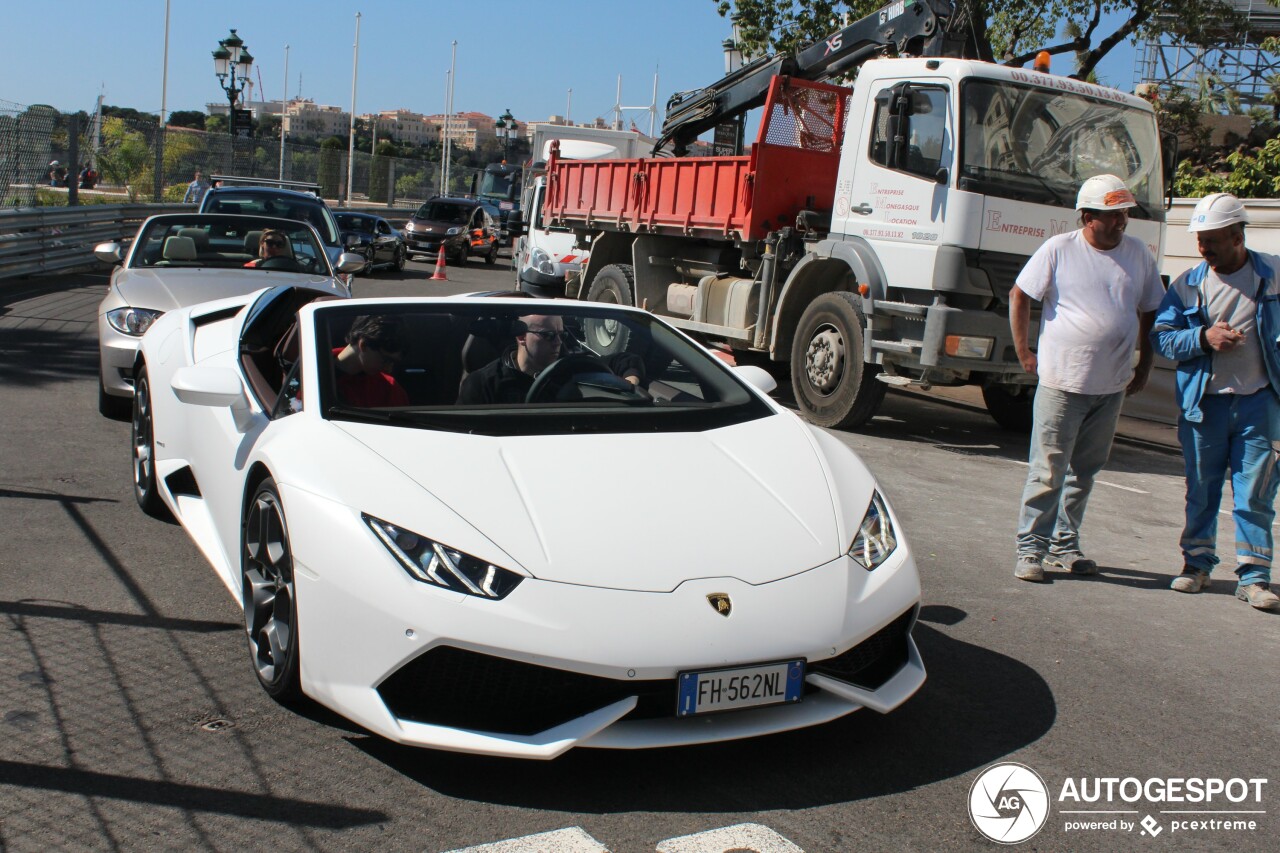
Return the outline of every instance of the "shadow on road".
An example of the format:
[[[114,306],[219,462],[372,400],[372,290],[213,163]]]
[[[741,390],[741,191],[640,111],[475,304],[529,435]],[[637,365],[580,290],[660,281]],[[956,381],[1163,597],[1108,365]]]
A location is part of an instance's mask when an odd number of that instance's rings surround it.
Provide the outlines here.
[[[451,797],[528,808],[578,813],[663,812],[745,812],[816,807],[904,792],[981,768],[1043,737],[1056,719],[1056,703],[1047,683],[1037,672],[1013,658],[955,640],[925,622],[951,626],[965,616],[956,607],[925,606],[914,634],[930,676],[919,693],[896,712],[883,716],[864,710],[823,726],[751,740],[675,749],[628,751],[578,749],[548,763],[471,756],[403,747],[378,738],[352,738],[352,742],[366,753],[421,784]]]
[[[84,334],[36,327],[25,328],[0,328],[0,384],[32,387],[96,377],[98,370],[98,352],[95,338]]]

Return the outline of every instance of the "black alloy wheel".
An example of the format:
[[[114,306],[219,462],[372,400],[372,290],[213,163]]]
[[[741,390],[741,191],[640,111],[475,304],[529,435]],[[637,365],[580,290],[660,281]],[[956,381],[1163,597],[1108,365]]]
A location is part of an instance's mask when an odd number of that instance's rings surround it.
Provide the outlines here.
[[[139,371],[135,384],[131,430],[132,462],[135,498],[142,511],[155,518],[170,519],[171,514],[160,496],[156,479],[154,425],[148,373],[144,365]]]
[[[251,659],[257,677],[265,692],[283,705],[301,700],[299,646],[298,642],[296,588],[288,532],[282,505],[274,480],[268,477],[258,485],[246,510],[242,527],[241,569],[242,575],[242,604]]]

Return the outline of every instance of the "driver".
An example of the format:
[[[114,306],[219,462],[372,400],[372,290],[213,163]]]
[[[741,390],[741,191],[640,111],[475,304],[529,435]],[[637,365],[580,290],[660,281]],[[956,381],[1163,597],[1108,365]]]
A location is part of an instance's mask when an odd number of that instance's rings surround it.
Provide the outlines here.
[[[523,404],[537,374],[560,358],[565,345],[573,340],[571,333],[565,331],[562,317],[555,315],[525,315],[515,323],[515,341],[498,358],[471,374],[463,381],[458,398],[459,405],[488,404]],[[643,363],[638,356],[622,353],[609,361],[609,369],[633,385],[638,385],[643,380]]]
[[[282,231],[275,229],[266,229],[261,234],[259,246],[259,257],[247,262],[244,266],[248,268],[255,268],[260,266],[266,261],[272,258],[292,258],[288,248],[288,238]]]

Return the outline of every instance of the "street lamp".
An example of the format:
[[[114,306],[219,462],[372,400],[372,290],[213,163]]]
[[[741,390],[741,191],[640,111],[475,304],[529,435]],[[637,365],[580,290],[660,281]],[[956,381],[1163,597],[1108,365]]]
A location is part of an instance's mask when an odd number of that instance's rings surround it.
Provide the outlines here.
[[[228,97],[230,109],[228,123],[232,137],[236,136],[236,105],[241,95],[250,84],[249,76],[253,58],[245,47],[243,40],[238,37],[235,29],[230,29],[230,36],[220,41],[219,48],[212,52],[215,65],[215,73]]]
[[[504,143],[504,161],[509,160],[510,156],[509,150],[511,141],[516,138],[518,132],[516,120],[508,108],[505,113],[501,115],[496,123],[499,137],[503,139]]]

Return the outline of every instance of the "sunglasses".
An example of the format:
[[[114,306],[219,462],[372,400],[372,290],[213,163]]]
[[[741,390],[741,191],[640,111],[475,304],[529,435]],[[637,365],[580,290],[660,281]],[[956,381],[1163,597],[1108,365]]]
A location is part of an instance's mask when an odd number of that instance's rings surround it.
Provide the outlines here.
[[[285,242],[281,240],[267,240],[263,242],[265,246],[273,248],[282,248],[285,246]]]
[[[572,333],[565,331],[542,330],[526,329],[527,333],[535,335],[545,341],[550,342],[558,339],[559,340],[566,343],[574,340]]]

